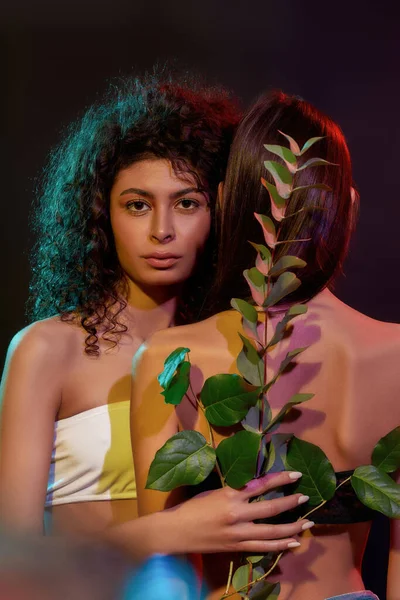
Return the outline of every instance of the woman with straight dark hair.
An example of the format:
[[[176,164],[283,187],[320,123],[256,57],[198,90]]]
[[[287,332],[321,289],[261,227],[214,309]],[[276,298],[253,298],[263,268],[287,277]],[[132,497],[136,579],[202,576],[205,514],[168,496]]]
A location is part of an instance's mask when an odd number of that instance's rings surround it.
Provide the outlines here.
[[[341,271],[358,210],[358,196],[353,187],[350,156],[342,131],[332,120],[301,99],[278,92],[261,97],[247,113],[238,128],[231,150],[225,181],[220,187],[221,236],[215,289],[210,309],[222,311],[200,323],[155,334],[144,352],[137,370],[131,418],[137,472],[139,513],[143,514],[158,510],[171,500],[168,494],[144,489],[148,471],[156,451],[178,430],[195,429],[207,436],[208,427],[202,411],[197,411],[194,398],[185,397],[178,409],[164,403],[164,398],[157,390],[155,379],[169,353],[177,347],[189,347],[192,367],[191,387],[197,396],[205,380],[214,374],[237,372],[236,359],[242,348],[238,332],[245,336],[239,312],[230,309],[229,298],[249,299],[250,294],[242,272],[254,264],[255,252],[248,242],[265,243],[260,226],[253,213],[270,214],[270,199],[260,179],[269,177],[263,167],[265,159],[281,160],[264,149],[264,144],[286,144],[281,132],[294,138],[300,146],[313,137],[324,137],[311,147],[302,162],[316,156],[332,162],[296,173],[296,188],[315,183],[325,183],[332,190],[302,189],[292,193],[285,214],[298,213],[284,221],[279,239],[287,241],[276,247],[275,261],[285,254],[298,256],[308,263],[298,274],[303,285],[259,318],[268,320],[268,341],[272,337],[284,309],[296,302],[306,303],[309,312],[293,320],[292,334],[267,352],[269,381],[289,350],[308,346],[307,350],[296,358],[297,366],[283,374],[267,395],[274,417],[295,392],[314,392],[314,397],[298,409],[290,422],[283,421],[279,430],[320,446],[333,464],[339,481],[344,480],[356,466],[369,463],[374,444],[400,422],[398,363],[400,359],[400,329],[398,325],[376,321],[343,304],[330,290],[336,277]],[[329,503],[312,515],[316,527],[306,524],[297,549],[284,555],[269,580],[281,582],[280,600],[318,600],[342,596],[357,599],[376,597],[365,590],[361,576],[361,563],[373,513],[359,502],[350,485],[346,483],[334,503]],[[400,523],[393,520],[387,600],[398,600],[400,587]],[[206,579],[214,591],[212,598],[220,598],[228,575],[219,558],[205,564]],[[217,428],[214,432],[216,443],[230,435],[233,430]],[[182,496],[175,490],[175,500]],[[301,243],[289,240],[306,239]]]

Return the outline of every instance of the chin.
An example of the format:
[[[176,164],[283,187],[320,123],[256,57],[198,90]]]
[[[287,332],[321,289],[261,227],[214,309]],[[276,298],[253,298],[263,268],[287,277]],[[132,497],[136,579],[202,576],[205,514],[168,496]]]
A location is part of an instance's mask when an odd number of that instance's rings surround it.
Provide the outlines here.
[[[173,273],[172,271],[165,270],[163,271],[153,272],[152,276],[143,278],[142,283],[148,286],[162,287],[179,285],[185,282],[191,275]]]

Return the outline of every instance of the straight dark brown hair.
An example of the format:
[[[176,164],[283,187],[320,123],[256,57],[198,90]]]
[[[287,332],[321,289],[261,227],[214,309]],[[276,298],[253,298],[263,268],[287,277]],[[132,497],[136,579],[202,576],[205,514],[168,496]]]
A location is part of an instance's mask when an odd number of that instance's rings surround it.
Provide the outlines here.
[[[310,138],[320,136],[325,138],[315,143],[299,160],[303,163],[316,155],[336,165],[306,168],[295,175],[295,187],[319,183],[327,184],[333,190],[329,192],[316,189],[298,191],[291,194],[286,214],[294,213],[302,208],[306,209],[296,215],[284,220],[279,238],[288,240],[310,238],[307,242],[287,243],[276,246],[275,259],[287,254],[298,256],[308,263],[298,274],[303,284],[286,299],[284,303],[303,302],[312,298],[332,282],[341,271],[354,228],[358,210],[358,195],[352,192],[353,183],[350,154],[342,131],[335,122],[304,100],[275,91],[262,96],[247,112],[239,126],[231,148],[221,202],[219,254],[215,286],[210,296],[208,313],[229,308],[230,297],[249,297],[249,290],[242,271],[254,265],[255,249],[247,242],[265,243],[260,225],[254,217],[254,212],[271,216],[269,195],[261,183],[261,176],[274,183],[264,166],[264,160],[281,160],[264,149],[264,144],[289,145],[279,130],[294,138],[301,147]]]

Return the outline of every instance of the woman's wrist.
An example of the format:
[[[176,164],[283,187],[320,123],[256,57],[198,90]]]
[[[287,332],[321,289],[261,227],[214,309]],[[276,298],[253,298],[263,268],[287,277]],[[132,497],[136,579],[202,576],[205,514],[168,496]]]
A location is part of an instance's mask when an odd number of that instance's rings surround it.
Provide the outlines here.
[[[185,546],[185,533],[179,525],[178,520],[178,511],[175,509],[171,510],[169,509],[154,513],[142,518],[150,520],[146,526],[148,537],[146,543],[146,555],[157,554],[179,554],[184,553],[188,550]]]

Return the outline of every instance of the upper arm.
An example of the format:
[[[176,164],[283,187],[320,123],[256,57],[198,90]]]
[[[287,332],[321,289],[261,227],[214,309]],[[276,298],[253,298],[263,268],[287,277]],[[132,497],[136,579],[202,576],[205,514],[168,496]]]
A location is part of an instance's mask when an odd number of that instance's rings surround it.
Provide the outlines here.
[[[60,370],[57,360],[58,353],[46,335],[37,327],[33,326],[16,335],[9,347],[0,390],[0,508],[1,519],[7,526],[27,528],[42,532],[43,513],[54,434],[54,424],[61,396],[60,381]]]
[[[142,515],[161,510],[171,503],[171,496],[166,493],[145,489],[149,468],[157,450],[161,448],[168,439],[178,431],[178,420],[173,406],[165,404],[161,388],[157,380],[157,375],[162,371],[165,358],[170,353],[154,342],[147,347],[143,346],[139,349],[140,357],[134,359],[134,369],[132,387],[131,418],[131,437],[134,460],[138,499],[139,514]]]

